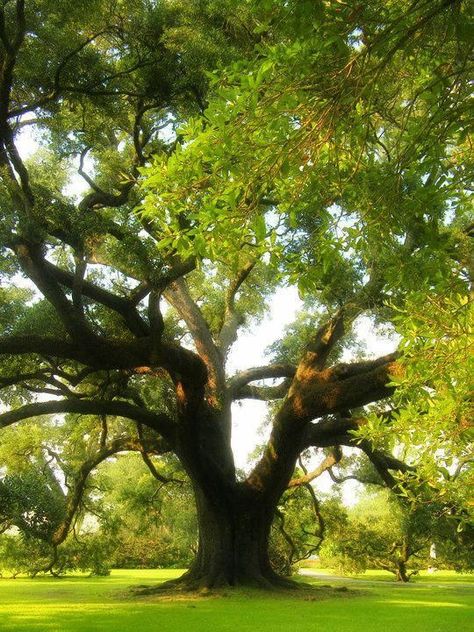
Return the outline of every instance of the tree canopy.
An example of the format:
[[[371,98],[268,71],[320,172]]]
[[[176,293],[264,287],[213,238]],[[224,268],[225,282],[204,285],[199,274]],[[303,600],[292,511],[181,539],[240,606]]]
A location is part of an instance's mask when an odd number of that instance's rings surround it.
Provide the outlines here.
[[[187,579],[194,586],[253,581],[266,586],[280,581],[268,560],[268,539],[277,503],[288,486],[304,485],[345,458],[341,445],[361,450],[381,480],[409,503],[433,497],[464,534],[472,528],[467,495],[472,444],[469,335],[472,331],[472,218],[469,199],[471,176],[470,64],[472,24],[468,3],[459,0],[340,2],[198,0],[163,1],[141,0],[91,1],[6,0],[0,4],[0,31],[1,325],[2,428],[29,418],[67,413],[80,429],[70,442],[87,476],[112,449],[176,455],[192,483],[198,512],[199,548]],[[306,311],[270,352],[268,364],[228,375],[228,356],[244,328],[267,316],[272,292],[284,285],[297,285]],[[241,479],[236,471],[231,447],[232,403],[247,399],[270,401],[271,435],[252,471]],[[362,314],[399,333],[400,347],[388,356],[344,361],[355,340],[353,322]],[[317,449],[321,462],[313,472],[294,474],[298,456],[308,448]],[[26,130],[42,148],[26,159],[20,141]],[[79,419],[85,415],[92,421],[86,432]],[[85,186],[74,187],[74,171]]]

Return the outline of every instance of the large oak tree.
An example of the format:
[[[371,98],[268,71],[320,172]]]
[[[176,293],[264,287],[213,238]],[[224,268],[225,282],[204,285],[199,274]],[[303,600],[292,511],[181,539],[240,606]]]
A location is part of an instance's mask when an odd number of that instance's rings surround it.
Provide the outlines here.
[[[27,418],[64,413],[124,418],[136,423],[139,439],[160,440],[162,451],[174,451],[193,484],[199,521],[199,550],[186,579],[192,585],[280,582],[268,558],[268,538],[277,503],[288,486],[304,484],[342,459],[341,445],[362,449],[388,487],[406,490],[415,476],[411,452],[408,465],[393,456],[394,438],[409,445],[410,427],[401,411],[417,388],[404,382],[399,353],[350,363],[338,362],[355,318],[368,313],[389,324],[417,310],[430,297],[449,313],[465,314],[472,266],[468,252],[469,226],[466,196],[469,175],[467,90],[469,23],[464,3],[454,0],[395,3],[379,0],[358,5],[340,2],[156,2],[145,0],[68,2],[4,0],[0,8],[0,157],[2,225],[2,386],[8,410],[0,415],[3,428]],[[228,376],[227,358],[243,327],[264,316],[272,290],[284,283],[298,284],[310,317],[275,348],[273,362]],[[231,447],[232,403],[249,398],[272,401],[272,431],[260,459],[244,481],[237,476]],[[463,321],[454,332],[441,319],[436,335],[413,354],[420,337],[409,326],[406,347],[421,363],[417,375],[431,394],[446,393],[422,362],[442,364],[449,383],[453,349],[435,354],[464,335]],[[460,394],[439,425],[445,451],[456,445],[464,459],[467,402],[463,374],[453,378]],[[314,472],[293,478],[298,455],[309,448],[330,449]],[[40,141],[43,149],[29,160],[22,157],[18,141],[26,129]],[[380,404],[378,417],[367,417],[366,406],[390,399],[397,384],[401,385],[398,405]],[[74,166],[88,189],[80,195],[67,178]],[[410,412],[417,425],[432,408],[432,403]],[[440,443],[434,442],[430,455],[440,455]]]

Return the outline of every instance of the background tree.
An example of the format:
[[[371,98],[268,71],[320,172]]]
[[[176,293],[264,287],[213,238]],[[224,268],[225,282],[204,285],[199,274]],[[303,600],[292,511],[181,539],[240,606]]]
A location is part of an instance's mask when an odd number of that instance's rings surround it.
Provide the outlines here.
[[[2,194],[2,385],[9,410],[0,415],[3,428],[29,417],[66,413],[132,421],[133,438],[146,427],[151,439],[176,455],[193,484],[199,525],[198,551],[186,580],[191,587],[254,582],[267,587],[280,582],[268,558],[268,539],[277,503],[287,487],[309,482],[317,473],[336,464],[342,444],[360,448],[369,458],[387,486],[398,489],[397,471],[406,474],[402,488],[417,484],[409,431],[400,434],[390,403],[374,418],[365,407],[390,397],[403,375],[398,354],[350,363],[337,360],[356,316],[370,312],[389,325],[413,297],[467,295],[470,281],[466,255],[468,158],[468,54],[465,4],[455,0],[392,3],[377,0],[355,9],[348,4],[293,2],[236,3],[230,0],[209,3],[132,1],[82,3],[8,0],[0,6],[0,162]],[[312,313],[297,358],[228,375],[227,357],[245,321],[265,313],[268,295],[281,283],[297,283]],[[276,402],[270,438],[259,461],[243,481],[236,474],[231,447],[232,403],[248,397]],[[27,126],[41,136],[46,151],[28,164],[18,149],[18,133]],[[315,473],[292,476],[299,454],[309,447],[334,448],[331,456],[321,454]],[[69,168],[74,165],[89,189],[83,194],[68,193]],[[455,430],[464,451],[469,430],[452,415],[444,421],[448,435]],[[407,465],[391,453],[400,441],[406,449]],[[208,71],[225,65],[209,93]],[[440,432],[435,443],[426,440],[443,462]],[[428,386],[442,397],[445,379]],[[455,354],[463,361],[466,347],[458,346]],[[258,382],[281,377],[278,385]],[[143,173],[145,190],[136,186]]]
[[[113,567],[122,568],[147,568],[168,567],[185,568],[191,564],[197,548],[197,526],[192,491],[187,479],[175,462],[165,463],[161,462],[159,467],[162,480],[156,480],[138,454],[130,454],[125,457],[106,464],[98,470],[94,483],[100,490],[100,497],[96,503],[101,536],[111,544],[110,562]]]
[[[446,568],[456,565],[458,569],[467,572],[472,571],[472,543],[465,542],[460,549],[456,531],[456,525],[444,515],[443,507],[435,503],[409,508],[394,495],[381,490],[377,491],[372,490],[360,498],[356,504],[350,507],[339,506],[339,520],[331,522],[325,540],[320,549],[321,564],[345,573],[359,573],[369,569],[382,569],[394,574],[397,581],[406,582],[421,570],[426,570],[431,566]],[[429,557],[433,545],[440,553],[439,560]],[[460,551],[464,552],[458,557]],[[458,550],[458,555],[453,551]]]
[[[382,569],[393,573],[398,581],[407,582],[412,575],[429,566],[429,553],[432,535],[429,528],[426,512],[409,512],[401,506],[390,500],[386,493],[380,492],[360,500],[356,505],[345,512],[345,520],[339,524],[326,541],[321,551],[322,564],[337,568],[339,571],[360,573],[370,568]]]
[[[91,569],[96,574],[102,574],[111,562],[113,552],[122,544],[117,536],[117,516],[127,512],[126,502],[116,502],[126,486],[122,471],[113,502],[116,514],[112,517],[111,483],[103,484],[95,480],[96,470],[100,465],[124,452],[137,452],[143,463],[142,469],[129,459],[128,465],[135,464],[134,471],[137,476],[155,481],[155,487],[148,481],[149,496],[157,495],[162,486],[172,482],[184,483],[172,475],[172,465],[155,467],[156,455],[167,452],[156,438],[152,440],[141,431],[134,436],[127,424],[110,418],[99,425],[93,417],[70,415],[59,424],[51,419],[40,424],[30,422],[4,430],[0,450],[3,468],[0,478],[0,525],[6,536],[1,538],[5,552],[4,568],[34,575],[40,572],[58,573],[72,569]],[[136,514],[134,536],[138,536],[140,519],[151,506],[141,507],[137,499],[133,505]],[[147,525],[142,524],[142,530],[154,525],[156,535],[160,533],[156,526],[156,513],[151,510]],[[155,542],[156,555],[163,554],[163,543]],[[17,532],[22,543],[12,541],[12,527]],[[168,510],[177,512],[176,503],[170,503]],[[16,564],[12,564],[16,555],[18,559]],[[163,529],[170,528],[169,521]]]

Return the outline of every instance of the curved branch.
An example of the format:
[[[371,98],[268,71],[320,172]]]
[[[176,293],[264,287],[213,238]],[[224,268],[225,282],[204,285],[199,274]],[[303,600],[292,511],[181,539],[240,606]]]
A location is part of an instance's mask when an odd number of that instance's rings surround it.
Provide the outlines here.
[[[365,453],[373,465],[385,485],[393,489],[399,484],[389,471],[414,472],[414,467],[380,450],[373,449],[369,441],[365,440],[361,441],[354,437],[351,433],[364,423],[365,419],[350,419],[340,420],[329,418],[307,427],[305,431],[303,449],[310,446],[321,447],[344,445],[358,448]],[[355,476],[336,477],[332,471],[332,465],[327,468],[331,477],[335,482],[340,483],[352,479],[364,482]]]
[[[341,484],[345,482],[350,480],[354,480],[360,483],[365,484],[369,483],[371,484],[375,484],[375,481],[365,480],[355,475],[336,476],[333,471],[332,467],[328,468],[328,473],[332,481],[338,484]]]
[[[282,536],[288,545],[290,549],[289,558],[289,564],[290,568],[294,563],[297,552],[298,551],[297,546],[293,539],[286,529],[285,516],[283,512],[277,507],[275,510],[275,515],[279,520],[279,530]]]
[[[314,489],[312,485],[308,482],[304,484],[304,486],[308,492],[311,497],[314,512],[316,517],[318,521],[319,528],[319,532],[312,534],[321,539],[317,546],[312,549],[314,551],[318,549],[321,545],[323,541],[325,536],[326,526],[325,522],[320,510],[320,503],[317,497]],[[309,474],[300,456],[298,459],[299,464],[305,475]],[[342,452],[338,447],[335,451],[336,457],[342,458]]]
[[[465,466],[471,463],[474,463],[474,458],[473,458],[469,456],[467,457],[459,460],[459,461],[454,472],[451,476],[451,480],[454,480],[460,476],[464,467]]]
[[[228,388],[232,396],[236,399],[240,399],[239,394],[240,390],[251,382],[261,380],[276,378],[293,378],[296,372],[296,367],[289,364],[276,364],[250,368],[244,371],[240,372],[233,376],[228,381]]]
[[[181,484],[185,484],[185,480],[167,477],[161,474],[157,469],[155,465],[151,459],[149,455],[149,448],[147,448],[145,438],[144,438],[141,424],[137,424],[137,431],[139,442],[139,447],[138,449],[145,464],[154,478],[163,484],[167,484],[172,482]]]
[[[0,428],[8,426],[24,419],[45,415],[71,413],[120,416],[134,420],[147,426],[158,432],[168,441],[174,442],[174,423],[166,414],[154,413],[124,401],[118,401],[71,399],[66,400],[57,400],[27,404],[14,410],[0,414]]]
[[[241,387],[237,392],[232,394],[232,400],[253,399],[263,401],[271,401],[285,397],[291,385],[291,378],[288,378],[278,385],[274,386],[264,386],[260,387],[249,385]]]
[[[60,84],[61,74],[70,60],[79,53],[89,44],[93,42],[98,37],[106,32],[106,30],[97,33],[88,38],[74,49],[70,51],[58,65],[55,72],[52,91],[47,95],[28,105],[12,109],[9,113],[9,118],[15,118],[49,103],[57,98],[60,93]]]
[[[148,335],[149,329],[147,325],[140,316],[135,308],[136,300],[138,296],[139,300],[149,292],[149,289],[140,288],[141,292],[133,295],[133,297],[129,299],[121,297],[88,281],[83,280],[81,284],[81,290],[83,295],[115,311],[121,315],[130,331],[139,337]],[[56,281],[71,290],[74,285],[74,275],[45,260],[45,268]]]
[[[124,205],[128,200],[130,192],[135,184],[135,180],[132,179],[117,187],[121,192],[117,194],[108,193],[96,187],[95,190],[85,195],[77,207],[81,211],[86,211],[95,208],[108,207],[115,208]]]
[[[83,497],[88,478],[92,472],[98,465],[111,456],[120,452],[129,451],[137,451],[142,452],[145,448],[145,444],[132,439],[119,437],[111,442],[109,445],[102,445],[99,451],[92,457],[83,463],[74,478],[72,487],[66,498],[66,513],[63,520],[54,533],[52,539],[52,544],[57,546],[65,540],[69,532],[72,522]],[[155,450],[159,444],[155,442],[154,446]],[[147,446],[149,450],[152,446]],[[56,454],[54,458],[59,458]]]

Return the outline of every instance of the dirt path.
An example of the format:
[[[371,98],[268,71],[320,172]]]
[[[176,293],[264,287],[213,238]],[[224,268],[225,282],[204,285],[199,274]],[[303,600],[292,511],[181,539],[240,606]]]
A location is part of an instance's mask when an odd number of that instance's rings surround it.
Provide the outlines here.
[[[404,583],[393,581],[389,581],[371,580],[340,576],[321,573],[316,570],[310,569],[300,569],[298,574],[302,576],[311,577],[330,583],[334,581],[355,584],[376,586],[382,584],[385,586],[390,585],[399,588],[405,588],[409,589],[426,587],[449,588],[458,588],[474,590],[474,583],[464,582],[438,582],[433,578],[434,581],[412,582]]]

